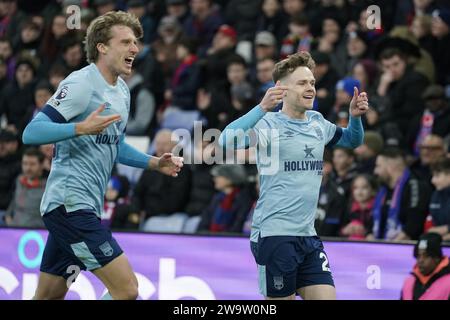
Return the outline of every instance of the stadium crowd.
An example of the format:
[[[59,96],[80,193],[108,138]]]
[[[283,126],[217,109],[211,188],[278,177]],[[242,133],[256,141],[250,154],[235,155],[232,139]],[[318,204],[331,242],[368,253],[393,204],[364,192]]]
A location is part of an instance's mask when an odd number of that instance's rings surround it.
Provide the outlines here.
[[[418,238],[429,231],[439,233],[445,241],[450,241],[450,10],[447,1],[421,0],[246,0],[42,0],[36,1],[0,0],[0,226],[42,227],[39,206],[53,157],[52,145],[26,146],[21,143],[22,130],[58,90],[58,85],[68,74],[87,65],[83,45],[84,35],[89,24],[95,17],[111,10],[124,10],[137,15],[145,31],[138,44],[140,51],[133,64],[133,73],[124,79],[130,88],[131,102],[127,136],[150,142],[148,151],[158,156],[171,151],[181,141],[172,141],[173,133],[181,128],[194,133],[194,120],[202,123],[201,134],[212,128],[220,130],[255,106],[273,84],[271,74],[274,64],[281,59],[301,50],[310,51],[317,65],[314,70],[317,94],[314,108],[332,122],[345,127],[349,119],[348,108],[355,86],[368,93],[371,110],[363,119],[365,130],[364,144],[354,150],[338,148],[325,151],[322,183],[315,226],[320,236],[397,241]],[[184,157],[194,154],[176,179],[150,170],[144,172],[116,167],[105,194],[104,223],[117,230],[194,233],[199,232],[249,234],[252,214],[258,194],[257,169],[246,152],[246,164],[214,164],[215,139],[185,141]],[[381,8],[381,24],[372,28],[368,21],[373,18],[366,8],[373,3]]]

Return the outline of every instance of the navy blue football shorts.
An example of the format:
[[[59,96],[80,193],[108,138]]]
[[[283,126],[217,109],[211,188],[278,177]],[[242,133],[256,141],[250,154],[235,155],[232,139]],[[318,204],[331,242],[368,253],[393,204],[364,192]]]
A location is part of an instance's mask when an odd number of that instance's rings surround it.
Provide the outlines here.
[[[329,285],[334,286],[334,283],[329,264],[322,242],[318,236],[270,236],[269,237],[259,238],[258,242],[251,242],[251,250],[258,266],[259,289],[261,294],[267,297],[286,297],[298,292],[297,289],[313,285]]]
[[[43,215],[43,221],[49,232],[47,242],[43,254],[40,271],[51,274],[64,277],[67,280],[75,271],[77,266],[82,270],[87,270],[91,271],[104,266],[123,253],[121,248],[113,237],[110,230],[101,224],[101,220],[96,216],[95,212],[88,210],[79,210],[68,213],[63,205]]]

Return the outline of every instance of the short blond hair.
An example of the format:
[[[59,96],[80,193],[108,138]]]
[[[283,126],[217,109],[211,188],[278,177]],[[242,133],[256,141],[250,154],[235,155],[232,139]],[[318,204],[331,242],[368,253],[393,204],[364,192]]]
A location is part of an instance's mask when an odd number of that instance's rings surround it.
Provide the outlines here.
[[[112,11],[98,17],[92,21],[87,30],[85,41],[85,47],[88,63],[97,62],[99,54],[97,48],[97,44],[102,43],[107,44],[112,37],[111,30],[112,27],[117,25],[122,26],[126,26],[132,29],[137,39],[141,38],[143,34],[143,29],[137,17],[129,13],[121,11]]]
[[[272,74],[273,80],[275,83],[279,80],[284,78],[295,71],[299,67],[306,67],[312,70],[315,68],[315,63],[309,52],[302,51],[297,53],[290,55],[283,60],[275,64],[274,69]]]

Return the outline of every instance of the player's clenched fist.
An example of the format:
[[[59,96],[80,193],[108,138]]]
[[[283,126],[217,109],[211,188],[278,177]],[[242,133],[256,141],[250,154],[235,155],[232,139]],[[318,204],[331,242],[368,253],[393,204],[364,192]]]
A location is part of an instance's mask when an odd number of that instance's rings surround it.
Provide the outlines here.
[[[274,87],[268,89],[261,102],[260,103],[261,108],[265,111],[270,111],[274,109],[278,104],[282,102],[283,97],[287,94],[288,86],[280,85],[280,81],[277,81],[277,82]]]

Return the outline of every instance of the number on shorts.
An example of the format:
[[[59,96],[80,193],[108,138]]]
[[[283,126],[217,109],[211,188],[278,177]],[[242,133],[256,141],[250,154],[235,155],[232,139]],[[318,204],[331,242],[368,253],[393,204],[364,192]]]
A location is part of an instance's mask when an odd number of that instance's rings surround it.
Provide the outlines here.
[[[325,253],[323,252],[321,252],[319,256],[320,259],[324,259],[324,262],[322,264],[322,270],[326,272],[331,272],[330,267],[329,269],[329,264],[328,259]]]

